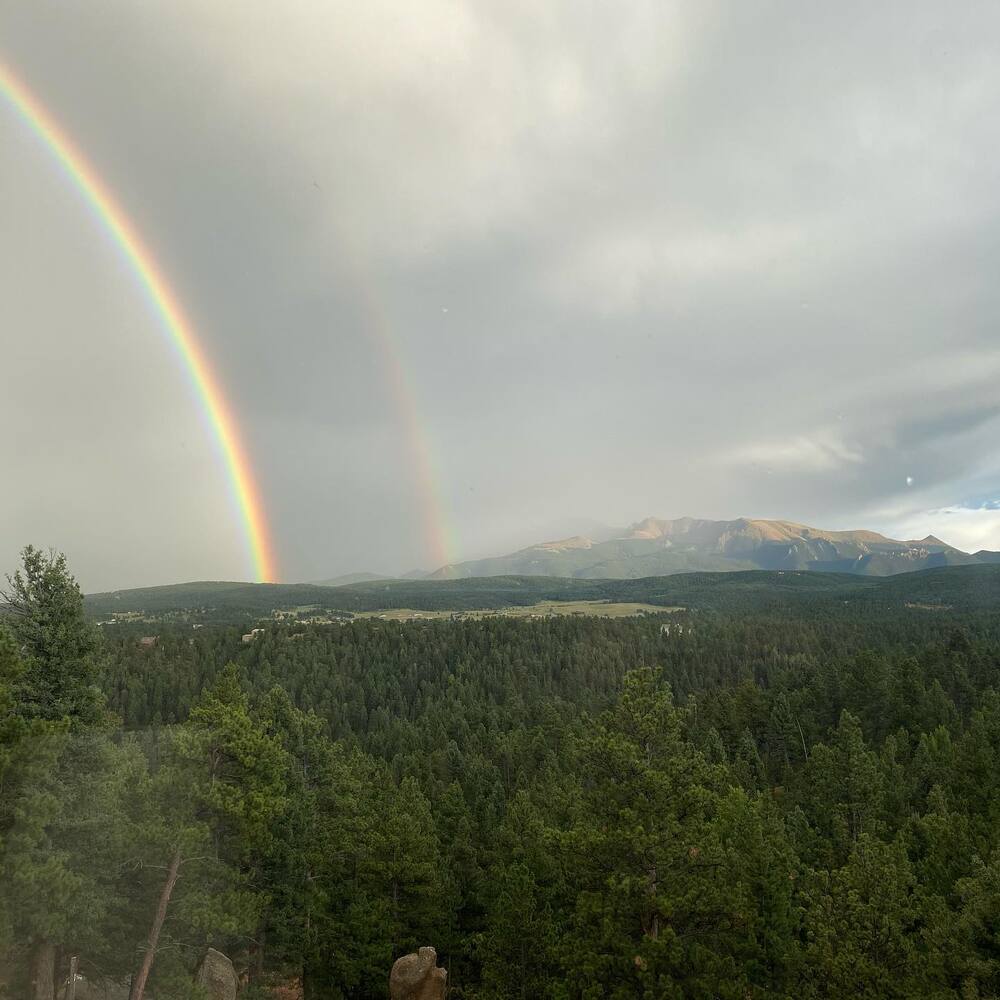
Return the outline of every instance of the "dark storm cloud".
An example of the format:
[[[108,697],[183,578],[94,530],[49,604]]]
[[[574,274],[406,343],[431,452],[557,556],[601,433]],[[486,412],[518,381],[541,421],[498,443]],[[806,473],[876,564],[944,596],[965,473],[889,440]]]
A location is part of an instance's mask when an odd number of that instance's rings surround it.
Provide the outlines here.
[[[314,578],[352,569],[403,570],[429,562],[404,413],[378,354],[377,336],[391,337],[415,396],[459,553],[466,557],[533,540],[532,532],[589,517],[617,525],[646,515],[781,516],[815,523],[946,535],[962,497],[1000,492],[996,426],[999,195],[991,167],[1000,151],[1000,77],[991,48],[1000,17],[993,6],[734,4],[286,4],[4,4],[1,55],[17,67],[99,165],[174,279],[236,406],[264,488],[287,578]],[[191,395],[112,262],[84,282],[72,248],[87,253],[87,218],[48,206],[61,190],[22,141],[0,169],[3,253],[28,270],[20,245],[44,219],[30,280],[60,296],[62,307],[22,292],[11,297],[3,406],[17,415],[30,406],[19,347],[29,328],[95,390],[73,404],[101,417],[70,433],[75,511],[57,511],[67,417],[53,399],[31,443],[0,455],[19,477],[3,508],[3,553],[29,537],[69,547],[90,586],[245,573],[212,446],[191,416]],[[66,339],[81,323],[123,363],[111,375]],[[954,541],[1000,540],[995,511],[985,510]],[[44,238],[63,235],[67,246],[45,265]],[[0,138],[20,135],[5,113]]]

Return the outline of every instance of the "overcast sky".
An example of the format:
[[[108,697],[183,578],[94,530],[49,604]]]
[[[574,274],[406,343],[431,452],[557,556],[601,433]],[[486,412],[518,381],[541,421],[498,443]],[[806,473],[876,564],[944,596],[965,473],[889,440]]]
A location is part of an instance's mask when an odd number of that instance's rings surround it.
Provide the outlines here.
[[[433,567],[442,556],[429,533],[422,470],[432,469],[451,560],[500,552],[597,523],[624,524],[646,516],[783,517],[827,528],[865,527],[914,538],[931,532],[963,548],[1000,547],[1000,184],[1000,62],[995,58],[1000,9],[995,3],[539,2],[192,2],[0,0],[0,55],[74,138],[133,219],[184,304],[236,412],[261,488],[284,580],[310,580],[359,569],[387,572]],[[26,541],[64,549],[86,590],[198,579],[248,578],[245,545],[213,439],[203,424],[187,378],[127,265],[47,151],[0,100],[0,564],[9,568]],[[393,349],[406,386],[401,394],[385,346]]]

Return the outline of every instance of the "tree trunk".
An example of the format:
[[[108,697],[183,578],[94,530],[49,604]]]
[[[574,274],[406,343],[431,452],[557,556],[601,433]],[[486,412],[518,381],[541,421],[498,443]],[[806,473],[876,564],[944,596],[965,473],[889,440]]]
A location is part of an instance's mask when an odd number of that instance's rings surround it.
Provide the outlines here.
[[[808,750],[801,725],[796,717],[795,719],[799,734],[805,761],[809,761],[809,755]]]
[[[656,896],[658,889],[658,872],[656,866],[652,866],[647,873],[648,894],[650,898],[651,914],[649,924],[646,930],[647,936],[654,940],[658,940],[659,930],[659,914],[657,906]]]
[[[33,946],[30,959],[31,989],[31,1000],[54,1000],[55,988],[55,947],[53,943],[44,939],[39,939]]]
[[[156,913],[150,931],[146,949],[141,966],[132,983],[129,1000],[143,1000],[145,986],[155,958],[159,937],[166,915],[170,899],[178,878],[181,859],[179,850],[174,853],[160,897]]]
[[[79,961],[78,956],[74,955],[70,957],[69,970],[69,976],[65,992],[65,1000],[76,1000],[76,980],[78,971]]]
[[[319,982],[319,978],[316,972],[313,962],[308,958],[303,961],[301,979],[303,1000],[318,1000],[320,995]]]
[[[255,936],[250,945],[250,951],[247,974],[249,982],[257,984],[263,977],[264,969],[264,960],[266,940],[266,922],[263,917],[260,922]]]

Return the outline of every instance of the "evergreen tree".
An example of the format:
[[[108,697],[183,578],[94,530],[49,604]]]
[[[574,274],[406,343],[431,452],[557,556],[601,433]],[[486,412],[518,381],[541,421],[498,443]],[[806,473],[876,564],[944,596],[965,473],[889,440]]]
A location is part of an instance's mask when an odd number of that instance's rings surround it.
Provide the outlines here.
[[[261,873],[279,835],[279,823],[287,808],[285,782],[287,762],[281,742],[255,718],[235,667],[229,667],[195,705],[187,722],[170,736],[165,762],[153,781],[153,826],[147,836],[147,871],[166,873],[154,881],[156,904],[150,907],[147,942],[133,982],[130,1000],[141,1000],[166,926],[173,941],[182,940],[197,953],[207,945],[249,944],[248,934],[258,925],[268,897]]]
[[[46,554],[28,545],[22,552],[22,565],[8,580],[8,588],[2,595],[7,603],[10,629],[20,647],[25,667],[17,688],[18,712],[25,717],[54,721],[69,719],[73,724],[94,725],[100,720],[104,700],[97,686],[101,646],[96,627],[84,616],[82,592],[68,570],[64,554],[51,552]]]
[[[805,893],[806,967],[797,995],[812,998],[906,998],[912,1000],[934,994],[934,984],[929,982],[928,966],[919,951],[916,930],[921,920],[912,869],[901,843],[885,844],[864,833],[855,842],[844,867],[835,871],[816,873]]]
[[[21,738],[0,793],[5,839],[0,876],[0,897],[17,940],[28,946],[26,988],[33,1000],[52,1000],[56,984],[58,951],[73,952],[76,942],[87,935],[80,930],[97,928],[106,909],[106,892],[116,863],[110,847],[118,841],[115,753],[101,727],[104,716],[102,698],[96,684],[100,650],[99,636],[84,614],[82,595],[61,554],[44,554],[29,546],[22,552],[22,566],[7,581],[8,624],[24,663],[8,693]]]
[[[726,885],[723,847],[713,823],[726,783],[723,769],[709,764],[683,736],[684,714],[673,705],[670,694],[647,668],[628,675],[620,701],[582,742],[580,774],[585,776],[578,819],[563,841],[566,862],[578,887],[569,931],[562,944],[568,993],[580,997],[681,997],[696,993],[739,996],[746,975],[733,959],[734,937],[740,934],[739,904]]]

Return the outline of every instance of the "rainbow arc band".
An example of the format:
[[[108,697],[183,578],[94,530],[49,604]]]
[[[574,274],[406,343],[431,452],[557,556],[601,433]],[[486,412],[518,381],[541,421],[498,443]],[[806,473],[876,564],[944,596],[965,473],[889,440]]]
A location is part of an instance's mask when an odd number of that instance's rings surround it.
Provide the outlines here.
[[[4,64],[0,61],[0,94],[58,161],[67,176],[75,185],[127,260],[148,296],[187,372],[205,417],[222,454],[235,503],[239,513],[255,578],[262,582],[276,580],[277,568],[273,546],[260,495],[246,451],[241,441],[235,416],[184,312],[165,275],[139,236],[125,211],[108,190],[92,166],[37,98]]]

